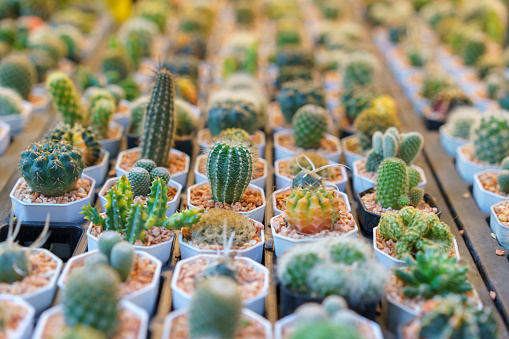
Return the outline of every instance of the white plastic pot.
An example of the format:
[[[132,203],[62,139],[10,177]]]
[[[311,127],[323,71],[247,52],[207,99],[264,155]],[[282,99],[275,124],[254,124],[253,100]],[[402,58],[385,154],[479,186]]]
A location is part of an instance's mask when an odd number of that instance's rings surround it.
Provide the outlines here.
[[[182,187],[180,184],[171,179],[167,182],[170,187],[177,188],[177,191],[175,197],[167,203],[168,208],[165,214],[168,218],[169,217],[174,214],[176,210],[180,203]],[[107,202],[106,197],[108,191],[111,187],[115,186],[120,179],[120,177],[115,177],[107,180],[106,182],[98,194],[102,209]]]
[[[49,108],[51,101],[50,97],[46,89],[45,84],[36,84],[38,85],[33,86],[30,95],[42,99],[35,104],[33,104],[32,108],[33,112],[41,112],[46,110]]]
[[[126,300],[121,300],[119,303],[121,310],[127,310],[135,315],[140,321],[140,327],[136,337],[132,339],[145,339],[147,336],[148,328],[149,316],[146,311],[132,303]],[[43,333],[46,325],[51,326],[51,324],[47,324],[50,317],[55,314],[63,312],[63,307],[60,305],[47,310],[47,311],[42,314],[34,330],[34,334],[32,339],[39,339],[43,338]]]
[[[12,295],[4,294],[0,294],[0,301],[8,301],[13,303],[24,308],[26,311],[25,315],[18,324],[17,328],[11,332],[9,338],[22,339],[29,339],[31,335],[34,324],[35,308],[20,297]]]
[[[279,140],[281,136],[286,135],[293,135],[293,131],[274,132],[274,156],[275,160],[278,160],[294,156],[305,151],[315,152],[325,158],[329,160],[334,162],[339,163],[341,155],[341,147],[340,142],[338,138],[330,134],[326,134],[325,138],[332,141],[336,144],[337,151],[333,152],[326,152],[315,150],[305,150],[298,148],[291,150],[287,148],[281,146]]]
[[[20,114],[16,114],[4,116],[0,116],[0,121],[4,122],[10,126],[10,131],[13,136],[21,132],[31,118],[33,109],[33,105],[27,101],[23,101],[23,105],[24,109]]]
[[[457,153],[457,148],[466,144],[470,141],[469,140],[452,136],[448,131],[447,124],[443,125],[439,128],[440,139],[440,143],[446,152],[448,154],[452,157],[456,157]]]
[[[462,151],[466,147],[470,147],[471,143],[469,143],[464,145],[457,148],[456,163],[456,168],[462,179],[468,183],[473,183],[475,174],[488,169],[496,169],[499,167],[495,166],[485,165],[481,165],[467,159]]]
[[[162,265],[161,261],[144,251],[135,251],[135,255],[148,258],[150,261],[156,265],[151,283],[145,287],[122,297],[123,300],[127,300],[142,308],[150,314],[154,313],[158,292]],[[85,262],[86,258],[98,252],[98,250],[94,250],[72,257],[66,264],[58,281],[58,286],[61,290],[65,290],[66,286],[66,278],[69,273],[73,263]]]
[[[99,144],[100,144],[102,149],[110,153],[111,156],[113,157],[117,156],[119,148],[120,142],[123,136],[124,127],[121,125],[115,122],[110,122],[109,126],[114,129],[117,130],[117,137],[113,138],[99,140]]]
[[[189,307],[192,299],[191,295],[183,290],[178,285],[178,281],[181,269],[185,265],[190,265],[201,259],[204,259],[208,261],[221,257],[217,255],[198,255],[178,262],[173,273],[171,284],[173,305],[175,310],[179,310],[183,308]],[[261,315],[264,313],[265,303],[265,299],[268,294],[269,280],[269,272],[267,268],[251,259],[246,257],[240,257],[238,256],[233,260],[238,261],[242,261],[255,268],[255,270],[264,274],[264,285],[261,293],[253,298],[243,301],[244,307],[251,310],[256,313]]]
[[[90,203],[95,189],[95,180],[87,175],[82,174],[82,179],[87,179],[91,182],[90,191],[86,197],[73,202],[62,204],[40,203],[32,203],[24,202],[17,198],[13,195],[23,179],[19,178],[10,193],[11,202],[13,207],[15,216],[26,222],[45,222],[47,214],[50,214],[50,221],[63,223],[72,222],[78,222],[84,219],[83,215],[78,212],[82,212],[82,207]]]
[[[10,125],[2,121],[0,121],[0,129],[1,127],[0,136],[0,156],[2,155],[6,152],[10,145],[11,141],[11,129]]]
[[[509,227],[502,224],[498,218],[495,212],[495,208],[500,204],[509,200],[509,199],[505,198],[507,199],[498,203],[490,207],[490,227],[492,231],[496,236],[497,242],[498,240],[499,245],[509,250]]]
[[[122,100],[119,102],[119,106],[122,106],[126,108],[125,111],[121,112],[117,112],[113,115],[113,119],[112,120],[116,123],[122,125],[124,129],[124,131],[128,129],[131,119],[131,102],[127,100]]]
[[[391,332],[396,333],[397,328],[402,325],[407,324],[413,320],[419,313],[419,309],[415,310],[407,306],[403,305],[396,301],[391,298],[390,296],[386,295],[386,298],[382,302],[383,308],[387,309],[385,313],[387,317],[387,327]]]
[[[200,153],[205,153],[205,151],[209,148],[210,140],[205,140],[204,135],[206,134],[210,134],[210,130],[207,128],[199,130],[197,136],[198,144],[200,149]],[[264,158],[265,156],[265,151],[266,139],[265,134],[263,131],[257,130],[254,135],[258,135],[261,141],[261,143],[260,144],[256,144],[256,146],[258,150],[260,158]]]
[[[275,250],[276,256],[279,257],[283,255],[287,251],[299,244],[302,244],[320,241],[326,238],[320,238],[298,239],[294,239],[284,236],[277,234],[273,225],[272,226],[274,219],[278,216],[274,216],[270,221]],[[357,223],[353,230],[337,238],[357,238],[358,227]]]
[[[184,155],[185,159],[185,167],[183,171],[177,173],[171,174],[171,179],[178,183],[183,187],[185,187],[187,180],[187,175],[189,171],[190,165],[190,157],[186,154],[180,151],[175,149],[171,149],[170,153],[176,154],[180,154]],[[127,154],[132,153],[140,152],[140,147],[132,148],[131,149],[125,150],[119,153],[115,166],[116,174],[117,177],[121,177],[123,175],[127,175],[128,171],[122,168],[121,167],[121,163],[123,156]]]
[[[341,139],[343,153],[344,155],[345,161],[347,165],[350,169],[352,172],[354,162],[361,159],[365,158],[365,155],[363,155],[349,151],[346,145],[347,145],[347,141],[350,139],[357,138],[357,136],[355,135],[351,135]]]
[[[480,175],[487,173],[497,173],[501,170],[485,170],[474,175],[473,190],[473,196],[480,210],[485,213],[490,213],[490,207],[498,203],[503,200],[507,200],[509,198],[484,189],[480,180]]]
[[[249,183],[249,188],[257,190],[261,194],[263,201],[262,205],[250,211],[246,212],[238,212],[245,215],[249,218],[261,223],[263,221],[265,210],[266,204],[266,200],[264,190],[259,187]],[[191,192],[193,189],[202,185],[210,185],[207,181],[206,183],[200,183],[190,186],[187,190],[187,204],[190,209],[196,207],[195,205],[191,204]]]
[[[274,214],[272,215],[277,216],[279,215],[283,212],[277,208],[277,206],[276,197],[279,193],[284,192],[291,190],[291,187],[286,187],[288,188],[280,189],[278,190],[273,193],[271,198]],[[344,200],[347,207],[347,212],[351,213],[351,206],[349,202],[349,199],[347,194],[343,192],[338,192],[342,198]]]
[[[95,165],[84,168],[83,173],[87,175],[95,180],[98,187],[102,186],[105,180],[108,173],[109,161],[109,152],[102,149],[101,154],[101,162]]]

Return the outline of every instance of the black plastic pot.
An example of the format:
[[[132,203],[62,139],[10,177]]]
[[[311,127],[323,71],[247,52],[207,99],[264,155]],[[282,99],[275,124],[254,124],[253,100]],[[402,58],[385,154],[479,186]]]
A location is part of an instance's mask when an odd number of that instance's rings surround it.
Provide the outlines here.
[[[186,139],[176,139],[175,142],[174,146],[176,149],[181,151],[185,153],[190,156],[191,160],[193,157],[193,139],[194,138],[190,137]]]
[[[125,135],[126,135],[127,143],[127,149],[129,149],[134,148],[139,146],[140,138],[140,137],[126,132]]]
[[[47,249],[57,256],[65,262],[71,257],[77,254],[78,246],[85,239],[85,229],[78,225],[58,225],[50,224],[50,235],[45,243],[40,247]],[[16,239],[21,246],[29,246],[36,240],[43,228],[43,225],[31,225],[33,224],[25,225],[22,224],[20,231]],[[8,224],[0,225],[0,241],[4,241],[7,237],[8,231]],[[85,247],[86,246],[82,246],[84,251]]]
[[[424,116],[425,124],[426,128],[429,130],[438,130],[441,126],[445,124],[445,121],[433,119],[425,117]]]
[[[365,209],[361,199],[366,194],[375,192],[373,188],[361,192],[357,196],[358,208],[357,212],[359,219],[360,224],[363,235],[369,238],[373,236],[373,229],[378,225],[381,216],[377,214],[371,212]],[[439,209],[437,214],[440,218],[441,211],[436,204],[432,196],[425,192],[423,200],[427,203],[432,207]]]
[[[340,129],[340,137],[341,139],[355,134],[356,132],[354,127],[352,126],[345,126],[341,128]]]

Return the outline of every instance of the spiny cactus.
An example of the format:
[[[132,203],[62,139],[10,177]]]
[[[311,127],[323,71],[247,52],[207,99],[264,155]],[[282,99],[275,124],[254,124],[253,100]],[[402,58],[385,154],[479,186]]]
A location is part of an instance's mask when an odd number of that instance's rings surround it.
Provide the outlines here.
[[[100,234],[98,240],[99,253],[103,255],[106,259],[106,263],[117,271],[122,281],[126,281],[129,277],[133,268],[134,258],[134,249],[132,245],[122,240],[121,236],[117,232],[107,231]],[[89,264],[88,260],[92,257],[88,257],[85,265]],[[92,258],[92,263],[96,261]],[[140,205],[140,202],[136,203]],[[127,230],[129,230],[128,226]]]
[[[229,128],[222,131],[221,132],[218,136],[218,140],[221,139],[227,139],[238,140],[239,142],[243,142],[252,143],[251,135],[249,135],[249,133],[243,129],[239,128]]]
[[[183,210],[185,211],[175,213],[163,222],[163,227],[174,230],[179,230],[184,227],[189,227],[199,222],[204,212],[204,208],[192,208],[194,209]]]
[[[287,123],[291,123],[294,116],[299,108],[308,104],[312,104],[323,107],[326,107],[325,102],[325,95],[321,87],[308,80],[300,79],[288,82],[283,85],[277,99],[281,109],[281,111]]]
[[[509,156],[509,114],[505,111],[497,111],[484,114],[479,118],[481,119],[471,128],[473,133],[472,138],[475,150],[475,155],[477,159],[493,164],[500,163],[505,157]]]
[[[20,54],[11,54],[3,58],[0,64],[0,86],[11,88],[20,94],[23,99],[27,100],[34,84],[36,77],[36,70],[26,55]]]
[[[176,111],[177,126],[176,127],[176,135],[179,137],[184,137],[189,136],[196,130],[197,126],[197,119],[191,105],[185,101],[177,98],[175,101]]]
[[[467,107],[459,107],[452,111],[448,117],[447,122],[445,126],[451,135],[458,138],[470,139],[471,131],[471,127],[478,121],[480,117],[480,112],[476,109],[471,107],[465,106]]]
[[[509,157],[505,157],[501,164],[501,169],[497,176],[498,185],[499,185],[501,191],[505,194],[509,194]]]
[[[100,82],[96,75],[88,68],[82,65],[76,65],[75,77],[78,87],[81,91],[85,91],[86,90],[90,87],[100,87]]]
[[[109,135],[109,123],[112,117],[116,110],[116,107],[112,101],[105,99],[101,99],[96,102],[92,107],[90,112],[90,116],[91,120],[90,125],[96,132],[97,136],[100,140],[107,139]]]
[[[251,101],[237,100],[232,100],[229,99],[225,100],[219,100],[212,103],[208,110],[208,126],[212,135],[214,136],[219,134],[222,130],[230,128],[241,128],[247,131],[251,136],[256,131],[257,123],[257,115],[255,106]]]
[[[60,38],[58,34],[48,29],[41,29],[33,33],[28,36],[28,48],[35,50],[42,50],[48,52],[53,60],[54,64],[58,64],[58,63],[62,58],[67,57],[68,51],[67,46],[63,39]]]
[[[129,77],[132,71],[133,67],[132,61],[131,61],[123,50],[119,48],[115,48],[107,50],[102,60],[102,70],[104,74],[108,80],[108,83],[117,83]]]
[[[315,153],[305,152],[294,156],[288,161],[287,165],[291,175],[296,176],[300,173],[303,168],[309,171],[312,171],[318,168],[329,165],[329,161],[321,156]],[[318,175],[325,178],[325,179],[329,179],[333,176],[334,172],[332,168],[328,167],[317,172]]]
[[[257,161],[258,155],[256,148],[244,142],[230,139],[217,140],[211,147],[208,152],[206,168],[206,172],[209,179],[213,201],[231,204],[240,201],[253,176],[254,163]]]
[[[131,108],[131,119],[129,127],[128,132],[136,136],[141,136],[143,131],[144,123],[143,124],[145,114],[146,114],[147,107],[150,101],[150,97],[146,96],[142,96],[133,102]]]
[[[168,165],[168,159],[174,137],[176,126],[175,97],[175,87],[173,75],[167,68],[163,67],[158,70],[150,101],[147,107],[143,135],[140,145],[141,151],[140,158],[153,160],[159,166],[163,167]]]
[[[364,85],[372,83],[374,81],[375,73],[378,67],[377,61],[374,56],[368,53],[363,52],[361,53],[352,53],[345,62],[343,74],[343,85],[345,89],[351,89],[355,85]]]
[[[150,172],[150,177],[152,182],[158,178],[160,178],[164,183],[168,183],[170,179],[170,172],[164,167],[157,167]]]
[[[80,150],[67,143],[52,140],[39,143],[35,143],[28,149],[21,153],[21,158],[18,165],[25,180],[33,190],[47,197],[61,196],[71,191],[81,176],[84,166],[82,155]]]
[[[305,105],[298,109],[292,120],[292,123],[294,131],[294,140],[297,147],[308,149],[319,149],[321,141],[324,138],[327,131],[328,123],[328,115],[325,109],[316,105]]]
[[[132,77],[120,81],[118,84],[115,85],[122,89],[125,95],[125,99],[129,101],[133,101],[138,98],[139,98],[141,94],[141,90],[139,86],[136,82]],[[108,87],[112,86],[114,85],[110,85]]]
[[[465,44],[463,52],[463,58],[465,65],[470,66],[474,64],[486,51],[486,46],[484,36],[481,34],[477,34],[470,36]]]
[[[341,102],[344,112],[349,122],[353,123],[359,114],[361,114],[365,109],[369,108],[373,99],[378,96],[378,92],[373,86],[369,85],[359,86],[361,85],[354,85],[351,89],[343,91]]]
[[[86,108],[81,101],[81,97],[75,88],[70,78],[64,73],[59,71],[55,71],[49,75],[46,81],[46,87],[51,98],[55,108],[60,114],[65,124],[73,125],[77,122],[86,122],[87,114]]]
[[[24,111],[23,100],[19,94],[14,90],[10,88],[4,87],[0,87],[0,116],[7,116],[11,115],[20,114]]]
[[[132,187],[132,191],[135,196],[145,196],[149,194],[151,181],[150,177],[150,173],[145,169],[140,167],[134,167],[128,172],[127,177]]]

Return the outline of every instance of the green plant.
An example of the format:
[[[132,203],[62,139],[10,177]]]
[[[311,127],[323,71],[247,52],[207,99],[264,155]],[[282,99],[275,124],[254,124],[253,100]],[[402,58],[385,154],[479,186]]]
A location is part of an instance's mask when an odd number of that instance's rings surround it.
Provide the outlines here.
[[[447,122],[445,126],[451,135],[458,138],[470,139],[471,133],[471,128],[476,122],[480,118],[480,113],[477,109],[470,107],[467,106],[463,107],[459,107],[452,111],[448,118]]]
[[[258,157],[257,149],[251,145],[241,141],[230,139],[219,139],[211,147],[208,152],[206,168],[206,172],[209,179],[213,201],[230,204],[240,201],[252,178],[253,174],[253,169]]]
[[[171,149],[175,133],[176,127],[175,96],[175,85],[173,75],[168,69],[163,66],[157,72],[155,83],[152,92],[151,97],[146,110],[143,134],[140,145],[141,151],[140,158],[153,160],[159,166],[167,166],[169,154]]]
[[[290,82],[297,80],[303,80],[312,81],[312,72],[310,67],[300,66],[280,66],[279,73],[276,80],[276,88],[281,89],[285,83]]]
[[[162,178],[160,179],[167,184],[170,179],[170,172],[164,167],[155,167],[150,173],[150,177],[152,182],[158,178]]]
[[[291,66],[295,66],[312,67],[314,63],[313,54],[304,48],[296,46],[283,46],[285,47],[278,48],[275,56],[274,57],[274,62],[280,67]]]
[[[448,226],[444,223],[439,221],[438,217],[433,214],[426,214],[412,207],[403,207],[398,214],[392,212],[388,212],[382,215],[379,224],[379,231],[382,238],[395,241],[396,255],[403,260],[407,254],[414,255],[419,251],[424,251],[428,249],[437,249],[448,254],[451,250],[453,245],[453,237]]]
[[[293,29],[281,29],[276,32],[276,47],[280,47],[288,45],[300,45],[301,41],[301,37],[299,32]]]
[[[246,131],[240,128],[227,128],[229,129],[222,130],[220,134],[217,136],[218,140],[221,139],[228,139],[237,140],[240,142],[252,143],[251,135]]]
[[[195,224],[200,221],[202,214],[203,216],[204,208],[193,208],[193,209],[175,213],[163,222],[163,226],[169,229],[175,230],[179,230],[185,227],[189,227]]]
[[[53,60],[54,64],[58,64],[60,60],[68,55],[68,51],[66,43],[55,32],[48,29],[44,29],[36,31],[28,36],[28,48],[35,50],[42,50],[48,52]]]
[[[501,169],[497,176],[497,181],[500,187],[501,192],[506,193],[504,194],[509,194],[509,157],[505,157],[507,158],[504,158],[501,164]]]
[[[372,83],[374,80],[375,74],[378,68],[377,61],[374,56],[368,53],[362,52],[355,52],[348,56],[343,66],[343,85],[345,89],[352,89],[354,85],[364,85]]]
[[[108,265],[115,269],[118,273],[122,281],[126,281],[130,276],[134,263],[134,248],[130,243],[123,241],[120,235],[116,232],[111,231],[107,231],[100,234],[98,238],[98,243],[99,251],[98,255],[104,256],[103,260]],[[94,264],[98,261],[96,258],[92,258],[93,255],[87,259],[86,264]],[[126,236],[129,230],[129,219],[128,221],[128,226],[126,232]],[[142,204],[138,201],[135,206]]]
[[[428,72],[425,76],[423,80],[422,85],[421,95],[425,98],[429,100],[433,98],[441,89],[452,85],[449,79],[445,74],[439,73],[434,73]]]
[[[24,111],[23,99],[21,97],[17,92],[10,88],[4,87],[0,87],[0,116],[7,116],[11,115],[20,114]]]
[[[473,34],[468,37],[464,47],[463,54],[463,59],[466,65],[469,66],[474,65],[479,58],[486,52],[486,47],[484,35],[480,34]]]
[[[281,109],[281,111],[287,123],[291,123],[294,116],[299,108],[308,104],[312,104],[323,107],[326,107],[325,102],[325,95],[322,88],[311,81],[301,79],[297,79],[283,84],[283,85],[277,99]]]
[[[36,71],[34,67],[27,56],[22,54],[8,54],[0,63],[0,86],[5,87],[12,88],[21,95],[23,99],[27,100],[36,79]]]
[[[81,91],[84,91],[90,87],[100,87],[100,82],[96,75],[88,68],[82,65],[77,65],[76,67],[75,76],[77,84]]]
[[[293,117],[292,122],[294,133],[295,146],[305,149],[319,149],[321,141],[325,136],[328,126],[328,113],[324,108],[316,105],[309,104],[299,108]]]
[[[134,167],[128,172],[127,177],[132,187],[132,191],[135,196],[145,196],[149,194],[151,181],[150,178],[150,173],[146,169],[139,167]]]
[[[35,49],[27,51],[27,54],[36,71],[36,83],[43,83],[49,70],[53,69],[56,65],[48,51],[42,50]]]
[[[365,110],[371,106],[371,102],[379,95],[375,87],[371,85],[366,85],[362,86],[358,85],[354,85],[351,89],[345,90],[342,95],[341,102],[344,112],[349,122],[353,123],[357,117],[359,115]]]
[[[112,117],[116,110],[115,102],[107,99],[100,99],[95,102],[91,107],[90,114],[90,125],[96,133],[99,140],[108,139],[109,135],[109,123]]]
[[[482,115],[475,125],[472,126],[472,135],[471,135],[475,150],[475,155],[477,159],[484,161],[490,164],[499,164],[505,157],[509,156],[509,114],[505,111],[494,111]]]
[[[176,111],[176,133],[177,137],[184,137],[189,136],[196,130],[197,126],[197,119],[191,105],[185,101],[177,98],[175,101]]]
[[[141,44],[140,50],[142,57],[150,57],[151,55],[154,38],[158,33],[158,27],[152,22],[146,19],[138,17],[135,17],[124,22],[122,26],[119,30],[118,35],[120,42],[125,46],[127,45],[129,37],[134,38],[131,36],[133,32],[137,39],[137,42]]]
[[[315,153],[309,152],[304,152],[294,156],[288,161],[287,165],[291,175],[296,176],[300,173],[303,168],[309,171],[314,171],[315,169],[329,165],[329,161],[321,156]],[[333,170],[329,166],[317,172],[318,175],[327,179],[330,179],[334,174]]]
[[[128,128],[128,132],[136,136],[141,136],[143,131],[144,123],[143,124],[145,114],[146,114],[147,107],[150,101],[150,96],[142,96],[134,101],[131,106],[131,119],[130,124]]]
[[[133,65],[132,62],[126,54],[121,48],[113,48],[108,50],[107,50],[102,60],[102,71],[106,77],[109,83],[117,83],[129,77],[133,69]]]
[[[456,86],[447,86],[438,90],[435,94],[430,100],[431,107],[433,111],[439,115],[441,119],[448,115],[451,111],[457,107],[473,105],[470,100],[460,88]]]
[[[129,101],[133,101],[139,97],[140,97],[141,93],[141,91],[139,85],[134,81],[135,80],[131,77],[128,78],[123,80],[117,83],[117,86],[122,89],[125,95],[125,99]],[[106,88],[112,88],[110,87],[114,85],[111,85]]]
[[[222,130],[230,128],[241,128],[247,131],[251,135],[255,133],[258,123],[257,118],[256,108],[253,102],[244,100],[233,100],[228,99],[224,100],[213,101],[208,110],[208,124],[210,131],[213,136],[218,135]]]
[[[35,143],[28,149],[21,153],[21,158],[19,162],[19,168],[24,179],[33,190],[47,197],[61,196],[71,191],[81,176],[84,166],[81,150],[64,142],[50,140],[39,143]]]
[[[86,108],[81,101],[81,97],[75,88],[70,78],[64,73],[56,70],[49,75],[46,81],[46,87],[56,110],[60,113],[64,123],[72,125],[77,122],[85,122],[88,113]]]

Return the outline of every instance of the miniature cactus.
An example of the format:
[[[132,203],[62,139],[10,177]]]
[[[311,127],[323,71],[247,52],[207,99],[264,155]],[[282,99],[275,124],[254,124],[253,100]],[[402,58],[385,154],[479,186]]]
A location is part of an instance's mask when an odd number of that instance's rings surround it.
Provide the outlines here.
[[[105,256],[109,265],[117,271],[122,281],[126,281],[130,275],[133,267],[134,257],[134,249],[131,244],[124,242],[116,232],[107,231],[98,236],[98,244],[101,254]],[[129,230],[129,226],[126,231],[126,234]],[[88,260],[90,256],[87,260],[86,264],[89,264]],[[138,201],[137,204],[141,204]]]
[[[208,119],[208,124],[210,131],[213,136],[218,135],[223,130],[229,128],[241,128],[247,131],[251,136],[256,131],[257,121],[256,107],[252,102],[241,100],[218,100],[220,101],[213,102],[208,111],[209,118]]]
[[[303,168],[309,171],[314,171],[315,169],[329,165],[329,161],[316,153],[305,152],[292,157],[288,162],[287,165],[290,172],[293,176],[297,176]],[[331,167],[327,167],[318,171],[317,174],[325,179],[329,179],[333,176],[334,172]]]
[[[294,116],[299,108],[308,104],[312,104],[323,107],[326,107],[325,102],[325,96],[322,88],[316,85],[311,81],[299,79],[284,84],[279,94],[277,99],[281,109],[281,111],[287,123],[291,123]]]
[[[167,68],[163,67],[158,70],[150,101],[146,111],[145,124],[143,136],[140,145],[141,151],[140,158],[153,160],[159,166],[167,166],[169,155],[172,145],[176,127],[175,96],[175,89],[173,75]]]
[[[355,84],[351,89],[344,91],[342,96],[341,103],[344,110],[346,116],[350,123],[353,123],[359,114],[361,114],[364,110],[369,108],[373,99],[378,96],[377,91],[373,86],[369,85],[360,86]]]
[[[185,101],[177,98],[175,101],[176,111],[176,131],[177,137],[185,137],[190,136],[196,130],[197,126],[197,119],[191,105]]]
[[[0,64],[0,86],[11,88],[20,94],[24,100],[27,100],[34,84],[36,76],[36,70],[26,55],[18,54],[11,54],[3,58]]]
[[[509,157],[505,157],[501,164],[501,169],[497,176],[497,179],[501,192],[505,194],[509,194]]]
[[[145,169],[148,173],[151,173],[157,166],[155,162],[149,159],[141,159],[137,161],[136,161],[134,165],[134,167],[137,167]]]
[[[451,86],[451,83],[449,79],[446,75],[439,73],[430,73],[432,72],[426,74],[423,80],[423,84],[421,92],[421,95],[425,98],[429,100],[431,99],[443,88]]]
[[[292,120],[292,124],[294,129],[294,139],[296,146],[306,149],[319,149],[321,141],[324,138],[327,131],[328,121],[328,115],[325,109],[316,105],[305,105],[298,109]]]
[[[276,86],[278,89],[282,89],[283,85],[288,82],[299,80],[312,81],[312,73],[310,68],[302,66],[282,66],[280,68],[278,76],[276,80]]]
[[[34,49],[27,52],[27,55],[34,66],[36,71],[36,83],[43,83],[46,77],[46,75],[51,69],[55,68],[56,65],[49,52],[42,50]]]
[[[469,36],[465,44],[463,52],[463,58],[465,65],[470,66],[476,63],[476,62],[486,51],[486,45],[484,40],[484,36],[481,34],[476,34]]]
[[[228,139],[216,141],[209,150],[207,158],[206,171],[209,180],[212,193],[212,197],[215,202],[219,202],[231,204],[240,201],[251,180],[252,181],[254,164],[257,160],[258,156],[257,151],[253,146],[241,141]]]
[[[161,167],[156,167],[155,169],[150,172],[151,182],[152,180],[152,182],[158,178],[162,178],[161,179],[164,183],[168,183],[170,179],[170,173],[167,168]]]
[[[7,116],[11,115],[20,114],[24,111],[23,99],[21,97],[17,92],[10,88],[4,87],[0,87],[0,116]]]
[[[251,135],[246,131],[240,128],[229,128],[224,130],[218,135],[218,139],[227,139],[238,140],[239,142],[243,142],[252,143]]]
[[[108,83],[117,83],[129,77],[132,71],[133,67],[132,61],[128,57],[123,50],[118,48],[117,48],[107,50],[103,58],[102,63],[102,70],[104,74],[108,80]]]
[[[168,190],[167,183],[161,178],[156,178],[152,183],[150,190],[150,194],[147,203],[147,220],[145,224],[145,228],[151,228],[155,226],[161,226],[167,218],[166,218],[165,214],[168,207],[167,205],[168,201]]]
[[[90,114],[91,118],[90,126],[96,131],[97,137],[101,140],[108,139],[109,135],[109,123],[112,117],[116,110],[116,106],[115,106],[113,101],[106,99],[100,99],[94,103],[94,104],[91,108]]]
[[[25,180],[33,190],[48,197],[61,196],[71,191],[81,176],[84,166],[81,151],[69,144],[56,141],[44,141],[46,142],[32,144],[31,148],[21,153],[21,158],[18,165]]]
[[[193,208],[193,209],[175,213],[163,222],[163,227],[174,230],[179,230],[183,227],[188,227],[193,225],[200,221],[201,217],[204,212],[204,208]]]
[[[314,63],[313,58],[313,54],[309,51],[301,47],[291,46],[285,46],[282,48],[278,48],[275,57],[275,62],[279,67],[290,66],[299,66],[312,67]]]
[[[146,169],[139,167],[134,167],[128,172],[127,177],[132,187],[132,191],[135,196],[145,196],[149,194],[151,181],[150,174]]]
[[[377,72],[378,65],[376,60],[373,55],[363,52],[361,53],[352,53],[345,62],[343,76],[343,85],[345,89],[352,89],[354,85],[364,85],[372,83],[374,80],[376,70]]]
[[[471,127],[479,120],[480,116],[480,112],[476,109],[471,107],[466,106],[464,107],[459,107],[452,111],[448,117],[447,122],[445,126],[451,135],[458,138],[470,139],[471,133]]]
[[[49,75],[46,81],[46,86],[56,110],[60,113],[65,124],[73,125],[77,122],[86,122],[87,111],[81,101],[81,98],[70,78],[64,73],[59,71],[55,71]]]
[[[106,196],[107,203],[103,206],[106,212],[105,227],[106,230],[118,230],[122,231],[126,228],[129,209],[131,208],[132,198],[132,191],[130,183],[126,176],[124,174],[116,185],[111,188]],[[90,220],[95,224],[97,224],[95,220]]]
[[[144,123],[143,124],[145,114],[146,114],[147,107],[151,99],[147,96],[143,96],[133,101],[131,108],[131,119],[130,124],[128,128],[128,132],[136,136],[141,136],[143,131]]]
[[[472,138],[475,150],[475,155],[477,159],[481,160],[493,165],[500,163],[505,157],[509,156],[509,113],[502,111],[496,111],[481,115],[480,119],[472,128],[473,133]]]

